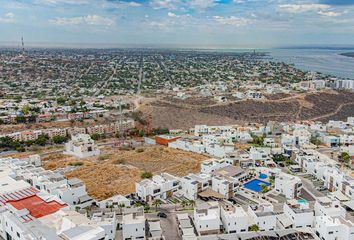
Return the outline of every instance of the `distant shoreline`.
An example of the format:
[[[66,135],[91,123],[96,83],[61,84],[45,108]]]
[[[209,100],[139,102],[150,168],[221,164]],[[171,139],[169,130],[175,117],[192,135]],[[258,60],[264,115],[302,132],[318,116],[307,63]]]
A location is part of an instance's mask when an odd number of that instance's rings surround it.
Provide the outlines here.
[[[340,55],[348,57],[354,58],[354,52],[349,52],[345,53],[340,53]]]

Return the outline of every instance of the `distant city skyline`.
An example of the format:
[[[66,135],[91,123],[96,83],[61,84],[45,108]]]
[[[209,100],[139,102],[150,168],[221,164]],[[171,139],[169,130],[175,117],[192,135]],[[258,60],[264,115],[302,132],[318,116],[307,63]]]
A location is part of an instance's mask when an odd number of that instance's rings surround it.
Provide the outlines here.
[[[309,45],[327,45],[352,46],[354,42],[354,0],[217,0],[101,0],[0,0],[0,46],[10,46],[15,47],[21,45],[21,37],[24,37],[25,45],[36,47],[44,46],[55,47],[107,47],[130,46],[182,47],[221,48],[225,47],[236,48],[264,48]]]

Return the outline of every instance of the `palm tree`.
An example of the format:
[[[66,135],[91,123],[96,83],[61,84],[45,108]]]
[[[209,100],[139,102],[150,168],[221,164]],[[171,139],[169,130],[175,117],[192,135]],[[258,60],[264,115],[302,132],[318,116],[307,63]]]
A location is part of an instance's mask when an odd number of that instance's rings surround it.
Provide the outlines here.
[[[189,200],[189,204],[193,209],[195,205],[195,201],[193,200]]]
[[[188,201],[184,200],[181,202],[182,207],[184,208],[190,203]]]
[[[147,204],[144,206],[144,209],[145,213],[149,212],[150,208],[150,206],[151,205]]]
[[[122,213],[122,210],[125,206],[125,204],[121,203],[122,204],[118,204],[118,208],[120,209],[120,213]]]
[[[155,199],[157,200],[154,200],[153,204],[155,207],[157,212],[157,208],[162,204],[162,201],[160,199]]]
[[[111,204],[107,207],[111,210],[112,213],[113,210],[113,206],[114,208],[113,204]]]
[[[261,186],[261,192],[264,193],[268,192],[268,188],[267,185],[263,184]]]

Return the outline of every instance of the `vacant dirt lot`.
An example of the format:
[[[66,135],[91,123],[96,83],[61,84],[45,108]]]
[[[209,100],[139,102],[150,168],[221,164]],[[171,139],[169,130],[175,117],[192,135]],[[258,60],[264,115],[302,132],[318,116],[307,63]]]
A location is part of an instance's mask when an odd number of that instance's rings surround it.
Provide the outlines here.
[[[269,121],[282,121],[313,120],[326,121],[329,119],[344,120],[349,116],[354,116],[354,93],[346,92],[327,91],[318,93],[306,93],[294,95],[286,94],[268,95],[267,99],[254,101],[255,100],[246,100],[227,103],[216,104],[207,99],[205,104],[201,104],[201,99],[198,99],[197,104],[193,104],[192,100],[185,101],[179,100],[178,105],[173,101],[168,102],[168,99],[158,100],[148,105],[143,106],[139,109],[146,114],[151,114],[154,127],[166,127],[172,129],[182,128],[187,129],[197,124],[217,125],[218,124],[236,124],[242,122],[258,122],[263,123]]]
[[[127,151],[108,147],[103,150],[103,154],[98,157],[82,160],[56,153],[45,156],[43,160],[45,164],[45,168],[50,169],[62,168],[70,164],[81,162],[83,165],[65,173],[67,178],[76,177],[84,181],[86,185],[88,193],[92,196],[98,199],[102,199],[107,198],[116,194],[126,194],[135,191],[135,182],[139,181],[142,173],[146,171],[155,174],[163,172],[167,172],[178,176],[182,176],[192,172],[198,172],[200,169],[200,162],[208,158],[202,155],[167,148],[160,146],[149,146]]]

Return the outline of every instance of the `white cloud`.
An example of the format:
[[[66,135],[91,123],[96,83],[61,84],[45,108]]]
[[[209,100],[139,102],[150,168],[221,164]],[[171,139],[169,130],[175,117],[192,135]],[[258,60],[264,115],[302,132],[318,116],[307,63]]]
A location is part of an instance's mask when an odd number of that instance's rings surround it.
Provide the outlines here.
[[[78,5],[83,4],[87,4],[90,2],[87,0],[38,0],[35,2],[39,3],[46,4],[56,5],[54,4],[69,4]]]
[[[177,9],[182,10],[189,9],[187,8],[193,9],[197,9],[201,10],[217,5],[217,4],[215,0],[151,0],[150,3],[151,6],[156,9],[162,9],[177,10]]]
[[[190,0],[189,2],[188,0],[188,5],[192,8],[201,9],[205,9],[213,6],[217,4],[213,1],[215,0]]]
[[[167,16],[168,15],[170,17],[179,17],[174,13],[172,12],[168,12]]]
[[[242,26],[247,25],[251,23],[251,20],[249,19],[233,16],[226,17],[222,16],[213,16],[212,19],[218,23],[225,25]]]
[[[181,2],[180,0],[152,0],[150,3],[151,6],[156,9],[169,9],[174,10],[172,9],[177,9]]]
[[[335,17],[340,16],[344,13],[341,12],[327,11],[319,11],[318,13],[321,15],[328,17]]]
[[[58,25],[92,25],[109,26],[114,25],[115,22],[112,19],[104,17],[97,15],[89,15],[85,16],[82,16],[70,18],[56,18],[49,21],[52,23]]]
[[[14,23],[16,22],[15,17],[15,15],[11,12],[9,12],[5,14],[1,17],[0,15],[0,23]]]
[[[122,9],[132,7],[139,7],[143,5],[137,2],[133,2],[135,1],[129,2],[118,1],[116,2],[105,2],[103,5],[103,7],[108,8],[106,7],[113,8]]]
[[[139,7],[143,5],[137,2],[127,2],[126,5],[130,7]]]
[[[324,11],[329,9],[330,7],[329,5],[323,4],[282,4],[284,5],[279,5],[279,7],[280,11],[284,12],[293,13],[299,13],[315,11]]]

